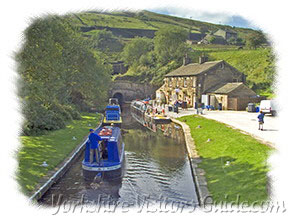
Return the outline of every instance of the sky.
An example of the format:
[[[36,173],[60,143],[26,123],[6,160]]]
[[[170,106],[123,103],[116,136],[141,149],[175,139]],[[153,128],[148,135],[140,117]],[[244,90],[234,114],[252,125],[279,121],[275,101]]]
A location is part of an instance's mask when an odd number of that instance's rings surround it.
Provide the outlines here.
[[[233,14],[231,14],[223,12],[213,12],[215,13],[205,11],[197,10],[189,8],[171,7],[162,7],[158,8],[150,9],[150,11],[157,13],[173,16],[192,19],[216,24],[220,24],[246,28],[259,29],[258,27],[248,20],[241,16]]]

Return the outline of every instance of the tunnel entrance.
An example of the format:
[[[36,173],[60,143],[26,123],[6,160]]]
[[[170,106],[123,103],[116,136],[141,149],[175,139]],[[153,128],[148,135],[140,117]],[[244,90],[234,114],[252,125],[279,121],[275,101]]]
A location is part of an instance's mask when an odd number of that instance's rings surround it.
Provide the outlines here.
[[[122,105],[124,101],[124,98],[122,93],[115,93],[113,96],[113,98],[117,98],[120,105]]]

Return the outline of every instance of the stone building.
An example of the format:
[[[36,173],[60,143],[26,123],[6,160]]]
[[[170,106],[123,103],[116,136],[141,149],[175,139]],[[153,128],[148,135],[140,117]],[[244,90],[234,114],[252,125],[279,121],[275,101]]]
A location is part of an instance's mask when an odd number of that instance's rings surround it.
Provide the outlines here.
[[[218,107],[219,103],[221,103],[222,109],[225,110],[245,110],[248,104],[249,103],[253,103],[260,102],[263,98],[258,96],[255,92],[246,86],[241,82],[234,82],[236,83],[232,83],[220,84],[206,91],[206,95],[202,95],[202,102],[205,102],[206,104],[214,106],[216,108]]]
[[[224,30],[220,29],[216,31],[213,35],[217,36],[221,36],[222,37],[226,40],[228,40],[233,37],[233,38],[237,39],[237,32],[236,32],[232,30]]]
[[[202,40],[197,43],[200,44],[217,44],[226,45],[227,43],[227,42],[223,37],[216,35],[207,34]]]
[[[246,91],[241,92],[241,97],[257,97],[254,92],[244,85],[245,81],[245,75],[233,67],[223,60],[215,61],[207,61],[207,57],[203,56],[199,58],[199,63],[187,63],[184,57],[183,65],[175,70],[167,74],[164,79],[164,83],[156,92],[156,99],[160,102],[169,104],[173,104],[177,100],[186,101],[189,107],[195,107],[195,102],[199,103],[203,103],[206,105],[210,105],[210,103],[217,105],[217,103],[223,103],[224,109],[228,109],[228,104],[224,105],[224,101],[220,102],[217,96],[219,88],[227,88],[226,84],[232,83],[234,88],[235,87],[246,89]],[[221,93],[224,94],[229,94],[229,90],[227,93]],[[230,92],[234,94],[236,92]]]

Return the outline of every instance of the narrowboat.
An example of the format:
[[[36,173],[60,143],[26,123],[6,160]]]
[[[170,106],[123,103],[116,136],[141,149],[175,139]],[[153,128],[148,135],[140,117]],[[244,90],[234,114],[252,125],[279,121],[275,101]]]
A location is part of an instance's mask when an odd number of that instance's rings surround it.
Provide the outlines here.
[[[159,124],[169,124],[171,121],[172,120],[168,117],[164,115],[159,114],[156,110],[150,103],[149,105],[149,101],[143,101],[135,100],[131,102],[131,114],[134,119],[144,126],[154,131],[156,130],[156,125]]]
[[[144,122],[145,118],[144,120],[145,113],[147,109],[147,104],[141,101],[135,100],[131,102],[130,109],[132,117],[138,122],[142,125],[145,125],[145,120]]]
[[[105,113],[103,121],[103,126],[108,126],[112,124],[115,126],[121,127],[122,120],[121,115],[121,108],[118,102],[118,99],[116,98],[111,98],[110,97],[109,102],[105,109]]]
[[[89,139],[86,143],[85,154],[84,159],[82,162],[83,175],[86,180],[93,180],[96,176],[100,177],[104,179],[116,179],[122,177],[124,161],[125,161],[124,144],[122,140],[121,131],[120,127],[106,126],[101,126],[93,132],[101,137],[101,141],[99,141],[99,145],[94,154],[89,141]]]

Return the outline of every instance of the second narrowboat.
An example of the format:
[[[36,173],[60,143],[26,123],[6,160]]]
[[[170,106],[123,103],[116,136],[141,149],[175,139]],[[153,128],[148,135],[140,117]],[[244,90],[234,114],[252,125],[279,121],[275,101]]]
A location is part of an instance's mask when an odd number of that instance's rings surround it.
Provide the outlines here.
[[[121,113],[121,108],[118,102],[118,99],[116,98],[111,98],[110,97],[109,102],[105,109],[105,113],[102,125],[104,126],[108,126],[112,124],[115,126],[121,127],[122,122]]]
[[[145,101],[135,100],[131,102],[131,107],[130,105],[131,110],[131,114],[134,119],[144,126],[154,131],[156,130],[156,125],[159,124],[167,124],[171,122],[171,119],[163,114],[157,111],[157,108],[152,106],[149,102],[150,101]]]

